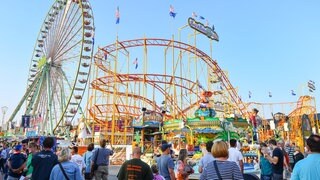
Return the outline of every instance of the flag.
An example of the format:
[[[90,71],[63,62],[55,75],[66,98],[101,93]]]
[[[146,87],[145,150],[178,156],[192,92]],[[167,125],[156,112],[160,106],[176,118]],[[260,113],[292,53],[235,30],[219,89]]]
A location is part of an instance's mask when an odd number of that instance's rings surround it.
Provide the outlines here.
[[[104,52],[104,59],[107,60],[107,54],[108,54],[105,50]]]
[[[138,67],[138,58],[136,58],[133,62],[134,65],[135,63],[135,69],[139,68]]]
[[[171,5],[170,4],[169,15],[174,18],[175,18],[175,17],[177,13],[175,12],[174,11],[174,7]]]
[[[23,115],[22,118],[21,127],[28,128],[30,127],[30,122],[31,116],[29,115]]]
[[[202,20],[205,20],[205,17],[201,16],[198,17]]]
[[[119,24],[120,22],[120,16],[119,5],[116,10],[115,16],[116,18],[116,24]]]
[[[308,85],[309,91],[312,92],[316,90],[315,83],[314,81],[310,80],[309,79]]]
[[[203,89],[203,87],[200,83],[198,79],[196,82],[199,88]]]
[[[291,90],[291,95],[296,96],[296,92],[295,94],[294,90]]]
[[[269,92],[269,96],[271,99],[272,95],[271,92]]]
[[[205,26],[209,26],[209,24],[210,24],[208,20],[206,20],[206,22]]]
[[[250,90],[248,95],[249,97],[250,99],[252,95],[251,91]]]
[[[192,16],[193,18],[197,18],[199,16],[194,12],[192,12]]]

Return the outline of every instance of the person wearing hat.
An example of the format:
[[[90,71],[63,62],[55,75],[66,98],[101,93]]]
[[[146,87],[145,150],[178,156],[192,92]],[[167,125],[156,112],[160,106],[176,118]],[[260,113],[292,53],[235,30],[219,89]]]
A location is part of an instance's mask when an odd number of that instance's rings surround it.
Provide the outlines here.
[[[14,153],[9,157],[8,162],[9,173],[8,176],[8,180],[14,180],[18,179],[22,176],[24,168],[26,167],[26,162],[27,158],[25,154],[21,153],[22,147],[22,145],[16,145],[14,148]]]
[[[133,158],[132,159],[125,162],[121,167],[117,176],[119,180],[153,180],[153,178],[154,178],[151,170],[148,164],[144,162],[140,159],[142,153],[140,147],[135,147],[132,154]]]
[[[170,144],[165,143],[161,145],[162,154],[157,160],[157,167],[158,165],[160,175],[161,175],[167,180],[175,180],[174,165],[173,159],[171,158],[170,153],[171,144]]]

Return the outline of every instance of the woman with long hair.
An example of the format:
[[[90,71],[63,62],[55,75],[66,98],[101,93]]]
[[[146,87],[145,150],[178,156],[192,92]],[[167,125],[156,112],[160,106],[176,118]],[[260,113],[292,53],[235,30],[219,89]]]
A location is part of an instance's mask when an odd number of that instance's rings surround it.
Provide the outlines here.
[[[181,149],[179,152],[177,166],[178,171],[177,174],[177,180],[188,180],[188,176],[192,173],[192,169],[187,163],[187,159],[188,155],[187,153],[187,149]]]
[[[260,157],[260,161],[259,165],[260,163],[261,175],[261,180],[271,180],[272,178],[272,166],[270,162],[265,158],[265,155],[269,153],[268,150],[268,148],[266,144],[265,143],[261,143],[260,146],[260,153],[261,155]]]

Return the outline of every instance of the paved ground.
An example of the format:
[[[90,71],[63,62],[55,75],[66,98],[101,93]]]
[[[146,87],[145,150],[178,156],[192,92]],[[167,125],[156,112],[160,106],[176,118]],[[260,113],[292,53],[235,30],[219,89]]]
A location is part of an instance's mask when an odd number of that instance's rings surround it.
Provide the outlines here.
[[[115,165],[110,165],[109,168],[109,175],[108,180],[117,180],[117,177],[116,177],[121,166]]]

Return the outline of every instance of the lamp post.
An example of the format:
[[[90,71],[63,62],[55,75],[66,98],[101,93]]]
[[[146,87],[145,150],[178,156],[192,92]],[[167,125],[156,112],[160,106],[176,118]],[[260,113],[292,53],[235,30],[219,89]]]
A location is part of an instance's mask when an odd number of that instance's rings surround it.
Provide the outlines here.
[[[1,109],[3,116],[1,122],[1,126],[2,128],[1,127],[2,131],[4,126],[3,125],[3,124],[5,120],[5,115],[8,109],[8,107],[6,106],[2,106]]]

